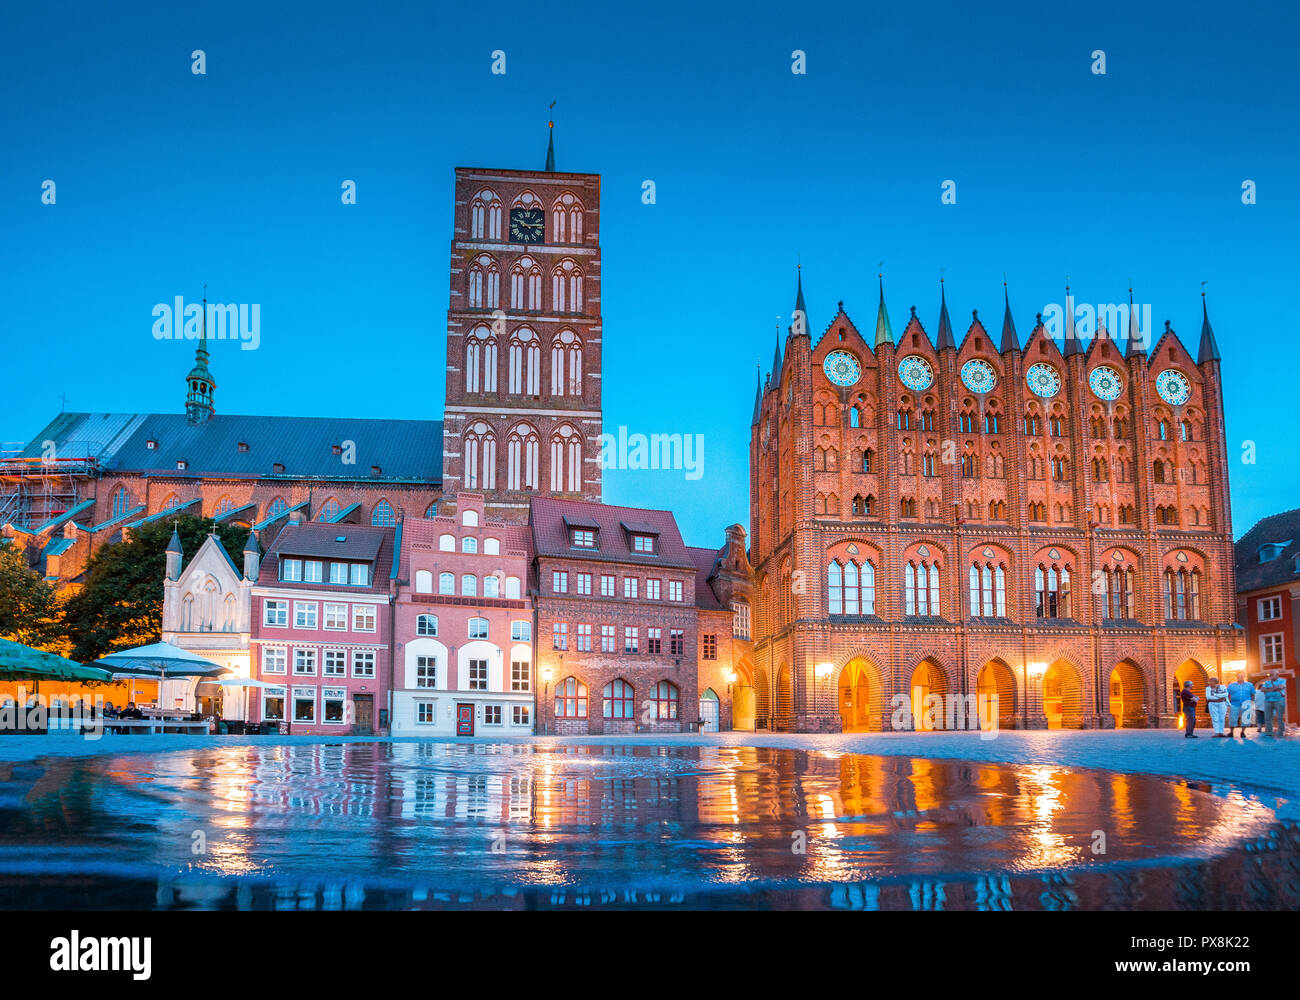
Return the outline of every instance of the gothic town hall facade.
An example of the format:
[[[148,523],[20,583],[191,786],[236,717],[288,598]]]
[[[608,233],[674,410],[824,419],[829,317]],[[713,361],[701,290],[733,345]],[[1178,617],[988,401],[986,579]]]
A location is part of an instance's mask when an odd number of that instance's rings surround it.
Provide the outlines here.
[[[924,329],[914,310],[895,338],[882,289],[874,328],[860,329],[841,306],[819,337],[810,336],[800,280],[793,325],[755,399],[751,433],[751,547],[757,716],[775,729],[875,731],[903,727],[936,728],[962,722],[949,706],[985,703],[1002,728],[1175,726],[1173,694],[1187,678],[1201,691],[1209,676],[1233,670],[1246,654],[1233,620],[1232,539],[1219,355],[1205,308],[1198,353],[1194,358],[1167,323],[1156,343],[1138,335],[1133,315],[1118,335],[1103,328],[1084,346],[1068,318],[1063,348],[1039,321],[1022,344],[1007,304],[1001,327],[990,331],[976,313],[958,343],[942,291],[936,338]]]

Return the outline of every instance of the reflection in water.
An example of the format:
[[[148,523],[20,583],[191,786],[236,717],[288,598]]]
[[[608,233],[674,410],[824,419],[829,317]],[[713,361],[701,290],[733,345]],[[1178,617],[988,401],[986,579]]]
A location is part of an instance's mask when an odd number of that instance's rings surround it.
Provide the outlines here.
[[[952,909],[1186,908],[1281,904],[1294,898],[1295,846],[1265,806],[1243,794],[1218,795],[1178,782],[1092,771],[743,747],[599,746],[431,742],[217,747],[0,765],[0,906],[229,907],[254,908],[651,906]],[[1255,860],[1253,889],[1241,876],[1244,842],[1271,842],[1275,870]],[[1106,853],[1093,853],[1101,832]]]

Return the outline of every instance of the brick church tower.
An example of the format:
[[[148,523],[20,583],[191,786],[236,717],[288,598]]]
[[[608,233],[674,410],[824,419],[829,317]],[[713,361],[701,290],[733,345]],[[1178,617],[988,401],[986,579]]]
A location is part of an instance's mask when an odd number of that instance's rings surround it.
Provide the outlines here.
[[[457,168],[450,270],[443,459],[444,512],[459,490],[471,490],[487,497],[487,517],[521,523],[528,520],[529,499],[538,494],[601,501],[600,437],[601,433],[600,175],[556,172],[552,138],[544,171],[527,171]]]
[[[1007,301],[1000,329],[987,330],[975,312],[960,342],[954,335],[943,291],[934,340],[913,311],[900,335],[894,334],[881,290],[874,329],[860,330],[841,305],[819,338],[808,327],[800,282],[793,326],[756,396],[751,431],[751,560],[754,570],[757,716],[773,728],[871,730],[938,728],[919,716],[930,695],[945,707],[994,697],[999,728],[1174,726],[1173,695],[1189,679],[1205,707],[1205,682],[1245,662],[1243,639],[1233,623],[1235,584],[1219,353],[1205,309],[1198,352],[1192,355],[1168,324],[1156,343],[1138,330],[1133,309],[1115,309],[1086,346],[1076,337],[1067,287],[1063,345],[1039,321],[1022,344]]]

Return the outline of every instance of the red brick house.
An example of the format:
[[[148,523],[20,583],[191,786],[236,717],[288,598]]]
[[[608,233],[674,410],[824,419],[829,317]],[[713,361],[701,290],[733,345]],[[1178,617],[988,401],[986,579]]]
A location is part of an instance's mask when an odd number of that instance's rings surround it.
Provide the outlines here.
[[[1264,518],[1251,528],[1236,544],[1237,620],[1246,632],[1246,658],[1248,674],[1257,681],[1262,673],[1273,667],[1294,671],[1300,663],[1297,648],[1300,637],[1296,630],[1300,615],[1300,508]],[[1287,718],[1293,723],[1298,717],[1296,677],[1287,677]]]

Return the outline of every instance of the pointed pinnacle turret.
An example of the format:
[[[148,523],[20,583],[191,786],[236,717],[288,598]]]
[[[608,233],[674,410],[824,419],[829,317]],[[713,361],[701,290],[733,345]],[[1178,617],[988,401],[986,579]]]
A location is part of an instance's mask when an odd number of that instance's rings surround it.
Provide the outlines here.
[[[809,322],[802,289],[801,272],[801,265],[797,265],[797,291],[792,322],[792,332],[796,335],[804,334],[811,335],[811,330]]]
[[[548,148],[545,166],[545,172],[556,172],[555,159],[553,144],[553,132],[554,122],[552,120],[548,122]]]
[[[1134,306],[1132,289],[1130,286],[1129,293],[1130,300],[1128,326],[1124,355],[1125,359],[1134,357],[1145,351],[1145,346],[1142,341],[1142,336],[1139,327],[1136,310]]]
[[[1004,318],[1001,339],[1000,351],[1004,354],[1012,350],[1020,350],[1020,345],[1009,303],[1009,294],[1004,280]]]
[[[1204,289],[1202,289],[1203,311],[1203,323],[1198,354],[1197,364],[1203,364],[1210,360],[1219,361],[1220,356],[1209,319],[1206,306]]]
[[[1066,324],[1064,342],[1062,348],[1062,356],[1067,357],[1081,353],[1081,348],[1078,342],[1074,320],[1074,308],[1069,286],[1067,281],[1065,302]]]
[[[879,275],[880,294],[874,346],[877,349],[885,344],[894,345],[894,340],[883,293],[883,275]]]
[[[206,285],[204,289],[202,322],[200,343],[196,351],[195,364],[186,377],[187,392],[186,403],[186,413],[187,421],[192,424],[202,423],[213,415],[215,382],[208,368],[209,353],[207,349],[206,328],[207,302],[206,304]]]
[[[770,386],[774,388],[780,385],[781,379],[782,357],[779,333],[776,342],[772,371],[770,379]]]
[[[756,426],[759,422],[761,411],[763,389],[761,375],[761,367],[756,373],[757,381],[752,420],[751,421],[751,426]]]
[[[165,551],[167,553],[182,554],[182,547],[177,528],[174,525],[173,533]]]
[[[944,281],[941,277],[941,311],[939,320],[937,348],[941,349],[946,348],[955,348],[955,343],[946,305],[946,297],[944,289]]]

